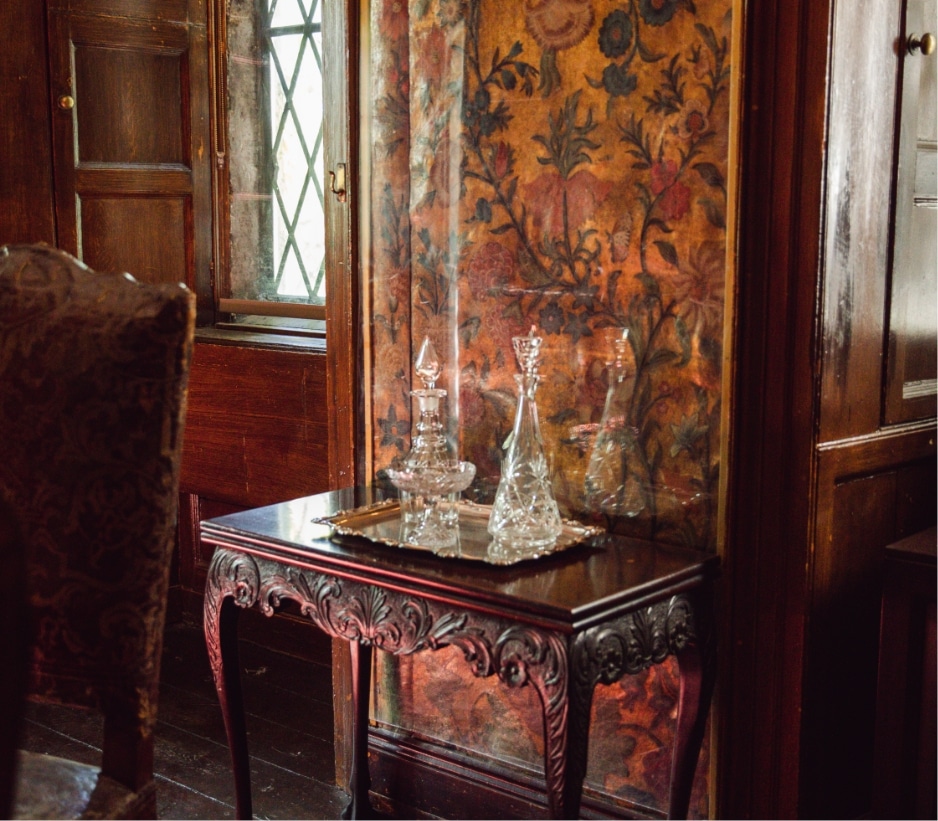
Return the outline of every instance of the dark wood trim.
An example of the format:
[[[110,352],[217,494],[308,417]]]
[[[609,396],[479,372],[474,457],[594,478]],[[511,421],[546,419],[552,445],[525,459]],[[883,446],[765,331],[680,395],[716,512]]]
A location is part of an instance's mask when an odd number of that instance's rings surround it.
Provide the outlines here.
[[[327,383],[330,402],[329,454],[330,486],[335,488],[356,484],[362,479],[356,469],[356,420],[362,417],[357,412],[361,350],[359,223],[359,181],[361,177],[358,166],[359,126],[359,74],[357,41],[359,36],[359,3],[350,0],[329,7],[331,12],[324,15],[324,38],[342,44],[341,49],[326,50],[324,57],[341,54],[343,65],[339,67],[324,66],[325,100],[335,101],[333,110],[324,117],[325,162],[327,170],[333,170],[342,162],[347,168],[347,192],[343,198],[327,191],[326,226],[327,264]]]
[[[720,680],[717,720],[716,817],[797,817],[802,659],[809,523],[812,500],[813,449],[817,385],[814,359],[821,209],[829,4],[794,0],[749,4],[745,12],[742,72],[738,272],[731,433]]]

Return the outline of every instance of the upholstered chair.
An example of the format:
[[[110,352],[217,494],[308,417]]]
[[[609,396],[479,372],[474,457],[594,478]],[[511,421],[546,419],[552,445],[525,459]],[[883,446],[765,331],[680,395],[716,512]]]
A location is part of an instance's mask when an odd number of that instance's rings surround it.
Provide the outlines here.
[[[94,766],[38,754],[18,753],[12,817],[40,818],[97,817],[156,818],[153,753],[161,651],[178,501],[179,469],[195,310],[193,294],[181,285],[143,285],[128,275],[98,274],[63,252],[44,246],[0,247],[0,498],[8,502],[25,554],[24,584],[32,630],[26,674],[27,697],[95,710],[103,715],[100,762]]]

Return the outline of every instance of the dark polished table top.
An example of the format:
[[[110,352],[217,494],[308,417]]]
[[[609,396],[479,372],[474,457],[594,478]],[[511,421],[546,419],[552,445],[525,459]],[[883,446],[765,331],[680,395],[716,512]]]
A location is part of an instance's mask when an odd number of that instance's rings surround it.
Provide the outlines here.
[[[385,498],[378,489],[349,488],[220,517],[201,523],[204,541],[302,566],[304,559],[337,576],[394,588],[398,585],[410,592],[441,602],[450,602],[496,615],[538,624],[563,632],[578,632],[623,610],[630,610],[661,595],[663,589],[673,593],[699,585],[702,580],[716,576],[719,560],[715,555],[608,534],[597,535],[562,552],[508,566],[498,566],[479,561],[439,557],[427,552],[377,543],[358,537],[332,535],[331,527],[313,521],[367,505]]]

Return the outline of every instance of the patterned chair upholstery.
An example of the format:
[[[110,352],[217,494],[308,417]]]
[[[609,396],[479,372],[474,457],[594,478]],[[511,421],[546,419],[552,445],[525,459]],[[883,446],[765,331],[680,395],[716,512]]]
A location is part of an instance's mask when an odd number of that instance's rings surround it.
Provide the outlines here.
[[[153,738],[170,567],[175,536],[182,437],[195,316],[194,295],[183,286],[141,284],[131,277],[96,273],[63,252],[44,246],[8,246],[0,250],[0,497],[9,503],[26,551],[26,584],[33,635],[27,670],[27,697],[96,710],[104,715],[100,768],[37,754],[19,753],[13,817],[40,818],[94,817],[156,818],[153,773]]]

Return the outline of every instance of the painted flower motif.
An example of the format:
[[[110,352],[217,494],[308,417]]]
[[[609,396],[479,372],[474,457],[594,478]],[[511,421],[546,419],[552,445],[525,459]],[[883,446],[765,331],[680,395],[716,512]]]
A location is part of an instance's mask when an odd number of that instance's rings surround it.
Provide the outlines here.
[[[669,22],[676,12],[681,0],[641,0],[639,10],[642,17],[645,22],[653,26],[661,26]]]
[[[599,34],[599,47],[604,56],[611,59],[615,59],[625,54],[631,44],[633,32],[633,24],[626,12],[620,9],[616,9],[604,18]]]
[[[381,434],[380,447],[393,447],[402,453],[405,447],[404,436],[408,433],[409,421],[405,416],[398,418],[395,406],[390,404],[385,417],[379,417],[377,421]]]
[[[651,169],[651,191],[658,198],[658,206],[665,220],[679,220],[686,214],[690,206],[690,189],[677,179],[679,168],[673,160],[663,160],[654,164]]]
[[[382,4],[379,10],[381,30],[383,34],[385,42],[397,41],[407,36],[409,27],[409,14],[407,0],[390,0],[392,1]]]
[[[411,79],[421,85],[428,85],[433,89],[437,89],[442,85],[445,74],[449,66],[449,56],[450,50],[445,31],[440,27],[435,25],[430,28],[418,50],[413,73]]]
[[[679,302],[678,311],[692,333],[701,334],[708,330],[719,330],[722,324],[725,286],[725,249],[722,243],[709,239],[690,251],[687,265],[681,268],[672,279],[675,299]]]
[[[496,178],[501,179],[509,172],[511,159],[510,148],[504,141],[500,141],[495,149],[494,170]]]
[[[624,97],[630,94],[637,86],[637,75],[629,73],[627,65],[619,65],[611,62],[603,71],[602,80],[603,87],[611,97],[615,97],[619,96]]]
[[[570,48],[581,42],[586,36],[593,24],[594,14],[591,0],[525,0],[525,24],[528,31],[543,50],[556,51]]]
[[[461,426],[475,426],[480,424],[484,421],[485,411],[485,402],[477,386],[472,383],[464,382],[461,386],[459,396],[459,422]]]
[[[495,349],[510,352],[512,348],[512,341],[513,337],[525,334],[530,326],[530,321],[526,324],[520,317],[512,314],[506,316],[498,305],[490,302],[491,307],[484,314],[482,320],[482,332],[491,342]]]
[[[467,277],[470,289],[474,298],[482,300],[497,291],[509,281],[514,268],[514,259],[511,253],[503,246],[496,242],[492,241],[484,244],[475,252],[468,266]]]
[[[714,69],[714,63],[712,53],[707,49],[702,48],[695,55],[693,62],[693,72],[696,79],[701,80],[708,76]]]
[[[606,232],[610,247],[612,260],[615,264],[626,260],[629,254],[633,223],[631,215],[625,211],[617,220],[613,228],[612,232]]]
[[[435,203],[443,207],[447,206],[453,198],[459,198],[458,180],[453,180],[449,133],[444,133],[440,139],[436,149],[429,160],[429,168],[427,174],[427,191],[433,193]]]
[[[659,195],[676,181],[678,170],[677,164],[671,160],[661,160],[653,165],[651,169],[651,190],[654,195]]]
[[[410,293],[410,269],[405,266],[395,267],[389,267],[388,274],[382,279],[390,313],[396,313],[402,305],[405,309],[409,303]]]
[[[542,331],[547,334],[559,334],[564,326],[564,312],[560,305],[556,301],[552,301],[539,311],[539,321]]]
[[[463,20],[465,12],[465,0],[439,0],[439,6],[437,18],[442,26],[446,27],[450,27],[457,24]]]
[[[687,140],[697,140],[709,129],[709,122],[705,105],[697,100],[688,100],[682,109],[678,123],[678,133],[681,138]]]
[[[530,206],[534,228],[540,232],[552,236],[561,235],[564,230],[564,195],[566,195],[567,225],[572,229],[580,226],[592,217],[598,207],[607,197],[612,187],[611,183],[599,180],[592,172],[583,170],[577,172],[565,181],[558,173],[544,173],[524,187]]]

